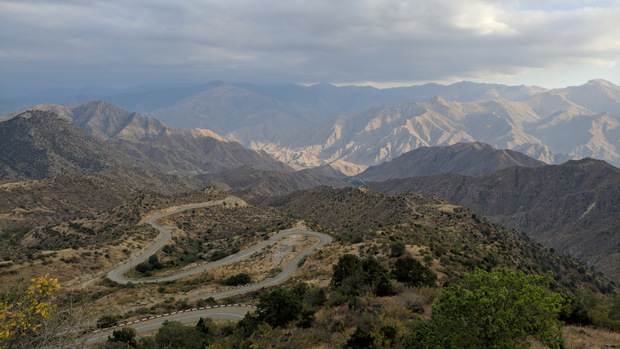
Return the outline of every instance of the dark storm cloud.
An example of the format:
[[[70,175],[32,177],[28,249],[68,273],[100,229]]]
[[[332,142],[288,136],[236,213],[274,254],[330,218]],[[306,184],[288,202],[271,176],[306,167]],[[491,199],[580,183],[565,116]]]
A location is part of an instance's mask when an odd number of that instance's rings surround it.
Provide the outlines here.
[[[598,5],[552,1],[533,2],[472,0],[404,1],[174,1],[20,1],[0,1],[0,76],[5,84],[19,80],[35,83],[65,85],[93,83],[100,84],[136,84],[149,81],[204,81],[217,78],[234,81],[281,82],[370,82],[441,80],[518,74],[527,70],[581,66],[614,67],[620,56],[619,28],[620,8],[612,2],[602,0]]]

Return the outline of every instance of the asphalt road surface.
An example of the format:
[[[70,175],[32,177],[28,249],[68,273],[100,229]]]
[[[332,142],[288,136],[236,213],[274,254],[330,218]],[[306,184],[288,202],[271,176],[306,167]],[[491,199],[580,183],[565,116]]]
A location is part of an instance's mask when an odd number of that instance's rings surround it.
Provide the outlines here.
[[[214,201],[192,205],[188,205],[174,211],[163,213],[150,219],[148,223],[160,232],[164,236],[154,244],[148,251],[125,264],[115,269],[108,273],[108,277],[109,279],[118,283],[125,284],[129,282],[135,283],[148,282],[155,282],[166,281],[163,279],[156,279],[141,281],[128,280],[122,275],[133,267],[146,260],[163,246],[171,237],[170,232],[163,227],[156,223],[156,221],[164,217],[191,209],[221,205],[225,202],[230,203],[239,200],[235,197],[230,197],[223,200]]]
[[[185,324],[196,323],[199,319],[208,317],[214,319],[236,321],[241,320],[247,312],[255,310],[251,307],[237,306],[227,307],[229,306],[201,310],[187,311],[167,316],[160,316],[153,319],[141,321],[126,325],[135,328],[138,334],[144,334],[155,331],[166,321],[178,321]],[[90,345],[99,342],[107,340],[108,336],[112,335],[114,329],[107,329],[91,334],[86,340],[85,344]]]
[[[153,217],[148,223],[162,233],[163,237],[154,244],[148,251],[118,268],[111,271],[107,276],[113,281],[125,284],[129,282],[139,283],[144,282],[152,283],[173,280],[225,265],[234,263],[249,257],[254,253],[285,237],[293,235],[307,235],[319,238],[320,242],[299,255],[292,261],[277,275],[273,278],[264,280],[258,283],[230,289],[212,294],[207,294],[189,299],[193,301],[211,297],[218,299],[253,291],[278,284],[289,278],[296,270],[301,259],[321,247],[331,242],[332,238],[328,235],[309,231],[284,231],[261,243],[215,262],[187,271],[169,276],[160,278],[136,281],[127,279],[123,276],[130,268],[144,261],[162,247],[170,238],[170,232],[163,227],[156,223],[158,219],[190,209],[220,205],[224,202],[230,203],[239,200],[233,196],[223,200],[191,205]],[[113,328],[97,331],[86,338],[86,344],[92,344],[96,342],[105,340],[118,327],[129,326],[134,327],[139,334],[144,334],[158,329],[164,321],[179,321],[183,323],[190,323],[197,322],[202,317],[238,321],[248,312],[254,310],[251,306],[235,305],[231,306],[223,306],[207,309],[196,309],[152,317],[129,323]]]

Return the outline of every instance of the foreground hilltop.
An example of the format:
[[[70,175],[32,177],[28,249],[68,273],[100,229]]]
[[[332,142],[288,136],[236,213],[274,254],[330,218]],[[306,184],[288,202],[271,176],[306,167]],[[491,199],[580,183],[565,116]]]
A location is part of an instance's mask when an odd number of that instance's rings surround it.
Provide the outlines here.
[[[0,275],[14,285],[41,272],[49,272],[58,276],[68,291],[61,296],[60,310],[83,304],[88,314],[71,312],[64,316],[73,328],[60,327],[72,334],[124,322],[171,313],[194,313],[183,311],[211,304],[255,304],[259,309],[236,324],[217,325],[203,319],[204,336],[197,338],[193,329],[176,323],[164,325],[154,340],[158,342],[183,333],[181,342],[208,343],[220,347],[278,345],[283,337],[293,347],[318,346],[340,348],[361,338],[380,339],[387,336],[382,347],[400,344],[410,333],[411,326],[431,317],[432,306],[438,302],[444,286],[457,283],[475,270],[500,270],[504,268],[540,275],[552,271],[553,277],[547,276],[553,290],[572,300],[562,315],[572,323],[612,326],[615,313],[607,305],[616,289],[613,283],[577,261],[541,246],[525,235],[490,223],[464,207],[454,205],[442,199],[414,194],[384,195],[365,188],[336,189],[322,186],[277,197],[254,199],[263,206],[249,205],[240,200],[208,207],[190,206],[182,213],[169,209],[180,205],[225,199],[229,194],[213,188],[172,196],[140,193],[120,205],[104,211],[24,231],[10,232],[4,236],[7,248],[0,250],[4,259]],[[277,230],[290,228],[303,220],[309,229],[329,234],[335,240],[301,260],[291,259],[316,241],[293,232],[289,240],[225,267],[159,284],[118,284],[103,276],[121,262],[128,263],[134,251],[146,250],[161,235],[143,219],[158,210],[173,213],[159,221],[173,237],[146,262],[134,264],[126,277],[139,280],[145,277],[175,274],[239,252],[269,239]],[[238,283],[260,282],[288,269],[281,263],[287,259],[299,271],[276,287],[219,299],[195,297],[223,289],[237,290]],[[87,340],[80,335],[64,337],[42,328],[48,339],[56,341]],[[277,309],[273,316],[266,312],[273,306]]]
[[[336,239],[344,243],[361,243],[360,248],[370,254],[376,244],[384,249],[394,241],[401,241],[407,245],[417,246],[416,250],[428,251],[440,260],[441,269],[448,279],[477,268],[487,269],[501,266],[519,269],[529,273],[542,273],[552,269],[558,282],[568,288],[589,288],[593,285],[584,278],[585,267],[575,260],[551,251],[519,232],[505,229],[480,218],[472,211],[461,206],[456,206],[442,199],[409,193],[394,195],[385,195],[366,188],[353,188],[335,189],[323,186],[278,197],[265,198],[255,201],[299,216],[309,222],[314,222],[336,236]],[[596,282],[600,291],[609,292],[614,288],[603,278]]]

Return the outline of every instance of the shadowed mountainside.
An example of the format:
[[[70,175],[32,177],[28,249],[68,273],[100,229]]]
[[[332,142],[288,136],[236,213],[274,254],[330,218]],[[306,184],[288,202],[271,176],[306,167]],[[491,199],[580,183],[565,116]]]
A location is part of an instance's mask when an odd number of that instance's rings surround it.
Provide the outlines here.
[[[620,280],[620,220],[618,214],[620,210],[620,170],[600,160],[584,159],[557,165],[549,165],[535,168],[515,167],[480,176],[468,176],[456,174],[444,174],[391,180],[367,184],[370,188],[386,194],[394,194],[410,191],[427,195],[436,195],[454,203],[468,207],[474,211],[503,225],[523,231],[545,245],[575,257],[597,268],[616,281]]]
[[[266,196],[283,195],[298,190],[307,189],[322,185],[326,185],[337,188],[348,186],[347,183],[335,177],[327,176],[315,173],[309,173],[302,171],[296,172],[268,170],[252,165],[245,165],[238,168],[224,171],[209,175],[199,176],[209,183],[213,184],[242,197],[247,200],[257,196]]]
[[[458,143],[450,146],[440,147],[422,147],[403,154],[397,158],[369,168],[354,177],[366,181],[381,181],[396,178],[403,178],[441,173],[457,173],[469,175],[478,175],[492,172],[513,166],[535,167],[544,165],[544,163],[521,153],[509,150],[498,150],[487,144],[478,142]]]

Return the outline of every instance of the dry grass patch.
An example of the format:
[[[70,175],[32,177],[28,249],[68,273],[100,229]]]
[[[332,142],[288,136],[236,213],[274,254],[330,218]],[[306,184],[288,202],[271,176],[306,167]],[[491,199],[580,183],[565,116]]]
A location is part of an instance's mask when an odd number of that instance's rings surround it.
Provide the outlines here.
[[[584,327],[572,326],[567,326],[563,332],[563,337],[566,345],[565,349],[589,349],[612,348],[620,348],[620,333],[616,333],[603,330]],[[533,349],[542,349],[547,347],[536,341],[531,347]]]

